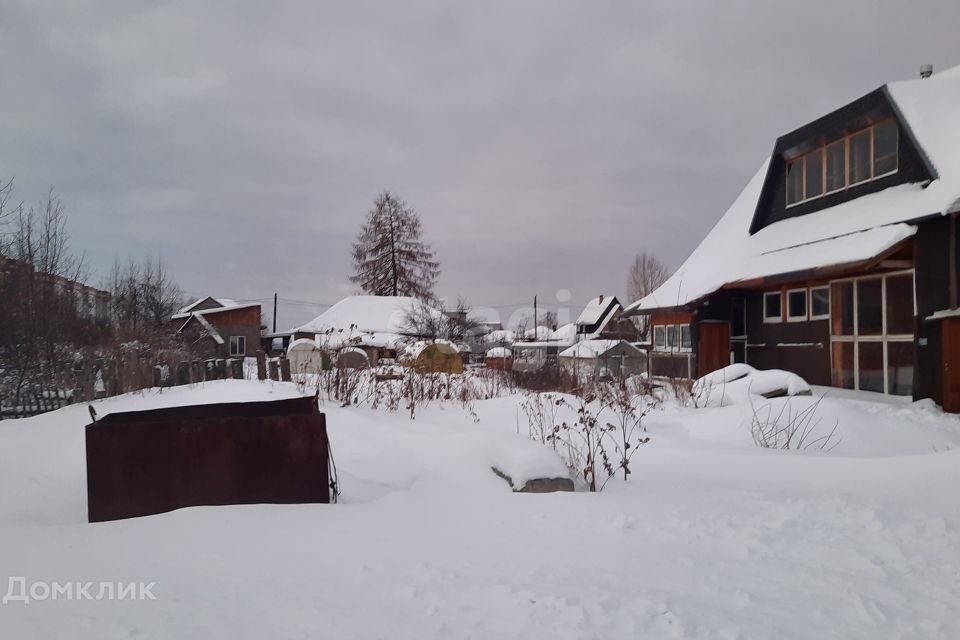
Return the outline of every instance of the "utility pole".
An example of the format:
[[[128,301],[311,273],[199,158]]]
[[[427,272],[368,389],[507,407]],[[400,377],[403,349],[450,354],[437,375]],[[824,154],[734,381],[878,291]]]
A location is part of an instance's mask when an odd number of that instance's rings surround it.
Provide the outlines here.
[[[539,336],[538,327],[537,301],[537,297],[535,294],[534,299],[533,329],[534,331],[533,341],[537,341]]]
[[[276,333],[277,329],[277,311],[278,299],[278,295],[275,291],[274,297],[273,312],[273,333]]]

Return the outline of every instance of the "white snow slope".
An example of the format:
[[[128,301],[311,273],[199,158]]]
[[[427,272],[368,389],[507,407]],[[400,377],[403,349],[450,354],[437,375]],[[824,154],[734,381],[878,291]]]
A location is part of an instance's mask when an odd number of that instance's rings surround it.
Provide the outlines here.
[[[651,441],[636,454],[632,481],[611,480],[603,493],[515,494],[488,467],[507,456],[523,470],[550,462],[553,451],[517,437],[518,399],[510,396],[476,403],[477,423],[452,405],[427,407],[412,422],[404,414],[324,405],[344,493],[342,504],[194,508],[136,520],[85,524],[83,426],[88,420],[85,405],[26,420],[0,422],[0,587],[12,576],[24,576],[27,582],[154,581],[156,601],[47,601],[0,604],[0,638],[498,638],[960,638],[960,420],[926,405],[882,401],[867,394],[838,394],[821,401],[824,422],[838,421],[842,443],[829,454],[756,449],[745,426],[747,405],[698,410],[672,407],[653,413],[647,423]],[[99,413],[169,404],[296,396],[293,385],[231,381],[97,402]]]

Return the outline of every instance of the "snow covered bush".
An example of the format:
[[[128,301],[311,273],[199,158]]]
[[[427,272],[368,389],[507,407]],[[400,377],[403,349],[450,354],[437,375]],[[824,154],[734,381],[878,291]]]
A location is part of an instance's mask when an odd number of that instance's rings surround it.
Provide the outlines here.
[[[631,473],[629,464],[632,457],[640,445],[648,443],[651,438],[641,435],[647,432],[642,419],[660,403],[652,394],[633,394],[627,386],[615,386],[611,385],[604,390],[601,397],[602,405],[608,415],[607,427],[613,427],[610,433],[618,459],[617,470],[622,470],[624,482]]]
[[[596,385],[594,393],[577,396],[547,393],[530,393],[520,406],[528,421],[528,435],[530,439],[552,446],[564,459],[570,470],[583,480],[591,492],[601,491],[608,480],[622,470],[625,481],[631,473],[630,461],[640,446],[649,442],[643,422],[644,417],[660,402],[651,394],[634,393],[627,385]]]

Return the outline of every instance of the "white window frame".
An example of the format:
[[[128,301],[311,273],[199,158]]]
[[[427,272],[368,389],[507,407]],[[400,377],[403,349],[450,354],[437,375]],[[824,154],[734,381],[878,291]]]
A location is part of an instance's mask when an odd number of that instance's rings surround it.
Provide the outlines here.
[[[882,344],[883,365],[883,395],[890,395],[889,365],[887,344],[892,342],[903,343],[913,343],[915,339],[915,334],[887,334],[887,278],[896,276],[909,275],[913,276],[913,315],[917,315],[917,296],[915,270],[910,269],[878,274],[834,280],[830,283],[852,282],[853,322],[853,333],[849,335],[832,335],[833,329],[831,322],[831,344],[830,355],[831,377],[834,370],[832,343],[837,342],[853,343],[853,358],[854,390],[860,390],[859,351],[859,344],[869,342]],[[881,279],[881,296],[882,334],[859,336],[858,282],[875,279]]]
[[[796,288],[787,290],[785,295],[787,320],[789,322],[800,322],[807,321],[809,316],[809,296],[807,288]],[[790,314],[790,294],[800,292],[804,294],[804,314],[801,316],[795,316]]]
[[[831,301],[831,287],[829,284],[809,288],[808,301],[808,311],[809,319],[812,320],[830,319]],[[814,315],[812,306],[813,302],[813,292],[820,290],[826,290],[827,294],[827,312],[824,314]]]
[[[777,323],[781,323],[783,319],[783,292],[779,290],[773,291],[764,292],[763,297],[763,306],[762,310],[763,316],[763,322],[767,324]],[[779,296],[780,302],[779,306],[780,308],[780,313],[777,317],[767,316],[767,305],[766,301],[769,296]]]
[[[666,351],[666,325],[659,324],[657,325],[653,325],[652,332],[653,330],[653,346],[655,351]],[[658,341],[657,338],[658,329],[659,329],[662,340]]]
[[[692,327],[690,323],[653,324],[653,350],[660,353],[692,353]],[[677,339],[677,343],[675,347],[671,347],[667,341],[667,336],[671,328],[676,332]],[[685,326],[690,339],[690,347],[683,347],[683,330]],[[659,345],[656,337],[658,328],[660,329],[663,340]]]
[[[679,351],[680,339],[680,334],[679,325],[675,324],[666,325],[666,350],[673,352]],[[671,345],[670,340],[671,329],[673,330],[673,334],[675,338],[675,343]]]
[[[246,336],[230,336],[230,357],[241,356],[245,356]],[[240,348],[242,340],[243,349]]]

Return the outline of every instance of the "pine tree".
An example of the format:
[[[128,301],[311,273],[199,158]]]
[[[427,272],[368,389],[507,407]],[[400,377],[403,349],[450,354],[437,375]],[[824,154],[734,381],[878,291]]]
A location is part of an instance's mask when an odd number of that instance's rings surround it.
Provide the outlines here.
[[[425,300],[432,299],[434,285],[439,274],[439,262],[434,259],[434,254],[428,245],[421,240],[422,228],[418,214],[402,200],[387,190],[377,197],[353,246],[354,274],[351,278],[366,294],[386,296],[410,296]]]

